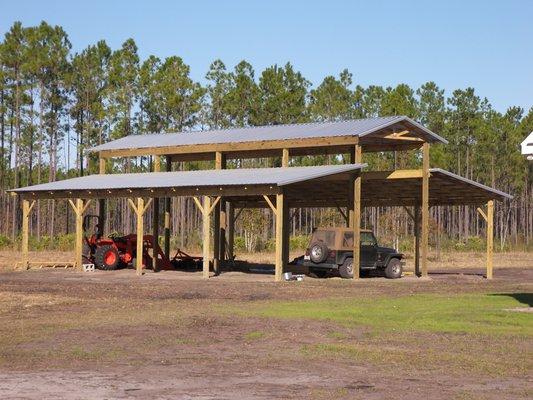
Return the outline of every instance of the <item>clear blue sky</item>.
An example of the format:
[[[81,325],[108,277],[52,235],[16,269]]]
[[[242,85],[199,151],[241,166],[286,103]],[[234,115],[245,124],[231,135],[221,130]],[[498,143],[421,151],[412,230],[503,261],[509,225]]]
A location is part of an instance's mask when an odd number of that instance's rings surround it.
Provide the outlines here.
[[[316,85],[327,75],[336,74],[346,67],[354,74],[355,82],[366,86],[370,84],[389,85],[406,83],[414,87],[432,79],[448,93],[457,88],[474,87],[479,95],[487,97],[497,110],[504,111],[508,106],[517,105],[529,109],[533,104],[533,0],[475,1],[471,0],[415,1],[272,1],[132,1],[95,0],[81,1],[52,1],[3,0],[0,9],[0,34],[5,33],[14,21],[19,20],[25,25],[37,24],[42,20],[65,27],[75,51],[104,38],[112,48],[117,48],[127,37],[135,38],[142,58],[152,54],[162,57],[179,54],[191,67],[193,79],[202,81],[210,63],[219,57],[231,68],[242,59],[249,61],[257,71],[275,63],[283,64],[289,61]]]

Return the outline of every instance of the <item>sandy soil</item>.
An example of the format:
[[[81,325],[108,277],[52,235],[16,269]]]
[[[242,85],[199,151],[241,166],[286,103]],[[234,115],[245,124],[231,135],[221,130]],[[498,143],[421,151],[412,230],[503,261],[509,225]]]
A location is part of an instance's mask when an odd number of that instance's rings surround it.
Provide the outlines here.
[[[430,279],[422,280],[409,276],[395,281],[371,277],[354,283],[339,279],[306,279],[302,282],[273,283],[271,275],[229,272],[205,282],[197,272],[148,272],[140,278],[131,270],[87,273],[55,269],[0,272],[0,399],[7,399],[330,399],[375,399],[394,398],[417,399],[526,399],[532,396],[533,376],[513,371],[486,371],[484,365],[470,359],[484,356],[489,367],[500,357],[510,364],[527,362],[527,354],[532,354],[533,343],[528,339],[493,338],[492,344],[474,336],[421,333],[411,337],[380,337],[380,344],[365,328],[341,326],[328,321],[250,317],[220,313],[226,307],[244,309],[265,301],[361,298],[426,294],[499,293],[531,294],[533,290],[533,262],[514,255],[519,267],[509,265],[499,269],[493,282],[482,278],[483,267],[437,269],[434,265]],[[381,352],[372,360],[357,356],[346,358],[325,354],[310,356],[301,350],[315,343],[336,343],[340,342],[376,346]],[[387,352],[403,356],[388,359]],[[482,370],[470,369],[469,365],[481,366]],[[3,253],[1,263],[11,257]]]

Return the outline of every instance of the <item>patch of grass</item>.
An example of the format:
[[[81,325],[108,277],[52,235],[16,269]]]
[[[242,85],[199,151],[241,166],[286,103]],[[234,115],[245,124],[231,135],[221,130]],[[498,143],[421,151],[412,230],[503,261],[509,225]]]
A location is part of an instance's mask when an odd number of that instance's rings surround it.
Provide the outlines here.
[[[327,336],[330,338],[335,339],[346,339],[347,337],[347,335],[345,333],[337,331],[330,331]]]
[[[245,340],[256,340],[264,338],[266,334],[264,332],[260,331],[252,331],[245,334],[244,337]]]
[[[419,294],[410,296],[369,298],[350,298],[339,301],[338,299],[302,301],[270,301],[251,305],[245,310],[230,310],[241,314],[273,318],[326,320],[350,327],[357,326],[369,327],[384,332],[405,332],[416,331],[450,333],[533,336],[533,318],[526,313],[513,313],[504,309],[520,306],[520,302],[511,296],[498,296],[483,294],[450,295],[432,294]]]

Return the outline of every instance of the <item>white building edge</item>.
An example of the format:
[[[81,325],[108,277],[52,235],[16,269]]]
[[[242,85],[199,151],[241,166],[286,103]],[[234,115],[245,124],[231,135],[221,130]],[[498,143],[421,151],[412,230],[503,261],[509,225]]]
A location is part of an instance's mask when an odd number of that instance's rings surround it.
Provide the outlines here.
[[[521,144],[521,150],[522,154],[527,156],[528,160],[533,160],[533,132],[531,132]]]

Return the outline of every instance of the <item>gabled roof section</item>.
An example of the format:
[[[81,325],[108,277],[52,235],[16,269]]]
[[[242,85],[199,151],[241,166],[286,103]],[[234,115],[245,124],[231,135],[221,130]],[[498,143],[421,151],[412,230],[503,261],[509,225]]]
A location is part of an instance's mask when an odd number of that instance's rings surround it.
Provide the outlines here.
[[[342,137],[366,137],[374,133],[397,125],[408,126],[422,136],[425,141],[447,143],[446,140],[413,120],[405,116],[389,116],[345,121],[276,125],[189,132],[136,135],[132,135],[97,146],[87,150],[93,152],[117,152],[138,149],[171,148],[172,147],[202,145],[218,145],[239,144],[253,142],[272,142],[290,140],[299,140]]]

